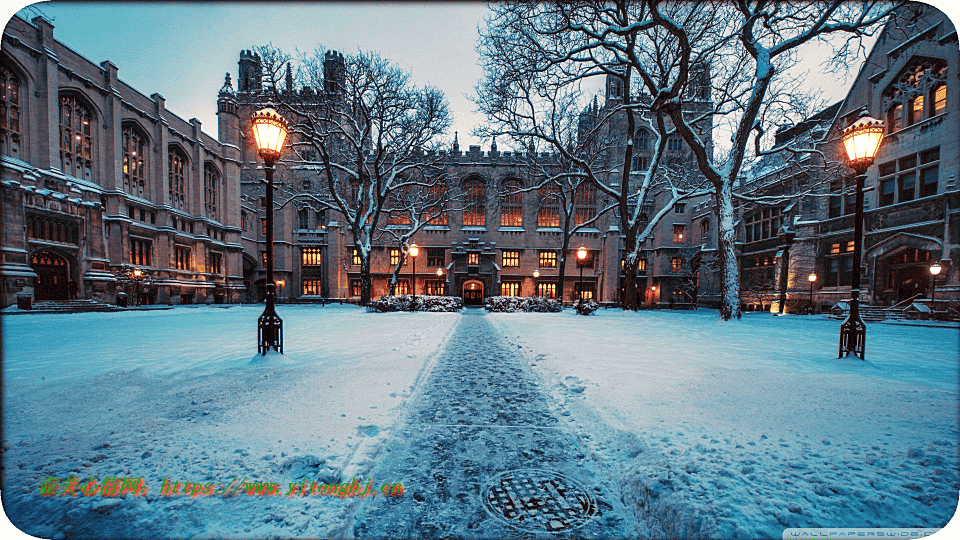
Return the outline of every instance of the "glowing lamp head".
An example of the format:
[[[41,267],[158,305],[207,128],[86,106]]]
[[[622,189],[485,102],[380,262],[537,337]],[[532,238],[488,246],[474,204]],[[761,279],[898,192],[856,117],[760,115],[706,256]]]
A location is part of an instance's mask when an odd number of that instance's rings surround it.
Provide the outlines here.
[[[930,266],[930,273],[934,276],[935,276],[939,275],[942,270],[942,266],[937,262],[934,263],[934,264]]]
[[[419,254],[419,248],[417,244],[411,244],[409,248],[408,252],[410,256],[416,258]]]
[[[285,281],[281,279],[282,280],[277,280],[277,285],[281,287],[285,284]]]
[[[274,160],[279,157],[285,140],[287,136],[288,122],[272,108],[265,108],[254,113],[252,120],[252,127],[256,144],[260,155],[265,160]]]
[[[436,274],[439,278],[439,276],[443,276],[444,273],[442,268],[438,268],[436,272]]]
[[[808,281],[812,283],[816,281],[817,280],[817,276],[815,273],[811,273],[808,277]]]
[[[861,174],[872,164],[882,141],[884,128],[881,121],[868,116],[863,116],[843,131],[841,139],[844,145],[851,166]]]
[[[652,286],[651,289],[651,291],[656,292],[657,288],[656,286]]]
[[[540,273],[539,270],[535,270],[533,273],[534,278],[538,278],[540,277]]]
[[[578,260],[583,260],[585,259],[587,255],[587,251],[585,247],[581,246],[577,251],[577,256]]]
[[[141,270],[139,269],[135,269],[133,273],[135,277],[140,277],[142,274]]]

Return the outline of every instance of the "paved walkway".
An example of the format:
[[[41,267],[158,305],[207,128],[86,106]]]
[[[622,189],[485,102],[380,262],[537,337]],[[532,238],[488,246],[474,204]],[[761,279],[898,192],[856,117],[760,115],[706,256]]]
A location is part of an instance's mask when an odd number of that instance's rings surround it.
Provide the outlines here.
[[[556,537],[625,537],[623,521],[605,490],[602,476],[590,468],[580,441],[562,427],[537,383],[482,310],[467,309],[414,402],[407,423],[396,433],[372,478],[402,480],[406,490],[402,497],[375,497],[362,500],[353,528],[355,537],[424,538],[459,537],[475,538]]]

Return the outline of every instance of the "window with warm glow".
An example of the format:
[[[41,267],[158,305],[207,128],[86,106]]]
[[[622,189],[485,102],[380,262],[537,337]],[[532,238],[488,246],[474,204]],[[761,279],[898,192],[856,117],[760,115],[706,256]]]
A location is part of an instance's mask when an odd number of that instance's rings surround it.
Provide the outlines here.
[[[557,253],[554,251],[540,251],[538,254],[538,259],[539,267],[544,268],[557,268]]]
[[[537,226],[541,228],[555,228],[560,226],[560,198],[559,187],[553,184],[549,184],[539,189],[540,206],[539,206]]]
[[[406,279],[401,279],[396,282],[395,288],[395,295],[405,295],[410,293],[409,281]]]
[[[485,185],[484,181],[478,178],[469,178],[464,183],[466,208],[463,212],[463,226],[485,226]]]
[[[947,86],[944,84],[940,84],[934,91],[934,114],[938,114],[944,111],[946,107],[947,97]]]
[[[322,266],[322,248],[302,248],[302,266]]]
[[[179,270],[191,270],[190,251],[189,247],[180,246],[175,246],[175,267]]]
[[[68,94],[60,97],[60,148],[61,164],[63,172],[79,178],[91,179],[92,175],[92,149],[93,145],[92,128],[93,116],[91,111],[78,96]]]
[[[471,265],[478,265],[479,263],[479,254],[477,253],[469,253],[468,256],[468,264]]]
[[[597,192],[595,184],[585,182],[578,186],[574,196],[575,208],[574,214],[575,224],[582,224],[594,218],[596,211]]]
[[[519,251],[502,251],[502,267],[519,267],[519,259],[520,255]]]
[[[145,153],[145,144],[146,138],[139,129],[132,124],[124,124],[122,130],[123,146],[122,150],[123,160],[122,166],[123,178],[123,188],[125,192],[140,196],[144,195],[145,178],[146,170],[144,165]]]
[[[918,95],[910,102],[910,106],[908,118],[908,124],[913,124],[922,120],[924,107],[924,95]]]
[[[151,266],[151,247],[152,243],[149,240],[136,238],[131,237],[129,242],[130,248],[130,263],[134,265],[145,266]]]
[[[892,107],[888,113],[887,123],[888,127],[888,133],[892,133],[901,129],[903,110],[903,104],[898,104]]]
[[[684,239],[684,225],[673,225],[673,243],[682,243]]]
[[[223,274],[223,264],[222,266],[223,257],[222,253],[216,252],[208,252],[208,272],[214,274]]]
[[[352,257],[351,257],[353,265],[357,266],[361,265],[362,262],[359,250],[356,248],[352,248]]]
[[[391,248],[389,254],[390,265],[394,267],[400,264],[402,257],[401,250],[397,248]],[[402,261],[405,267],[407,264],[407,260]]]
[[[523,227],[522,193],[518,192],[522,187],[522,183],[517,179],[507,179],[502,184],[503,195],[501,201],[501,206],[500,227]]]
[[[322,281],[319,279],[303,279],[302,282],[302,295],[315,295],[317,296],[322,295]]]
[[[500,296],[508,296],[515,297],[520,296],[521,284],[520,282],[512,281],[501,281],[501,287]]]
[[[424,285],[424,294],[429,295],[433,295],[438,296],[444,294],[444,282],[441,280],[425,280]]]
[[[0,153],[13,156],[19,156],[21,143],[20,108],[20,78],[11,70],[4,65],[0,65]]]
[[[682,258],[676,257],[671,259],[671,272],[679,272],[682,270],[683,262]]]
[[[351,296],[356,297],[361,296],[362,291],[362,287],[361,280],[357,279],[352,279],[350,282]]]
[[[556,283],[545,283],[541,282],[537,284],[537,296],[545,298],[556,298]]]

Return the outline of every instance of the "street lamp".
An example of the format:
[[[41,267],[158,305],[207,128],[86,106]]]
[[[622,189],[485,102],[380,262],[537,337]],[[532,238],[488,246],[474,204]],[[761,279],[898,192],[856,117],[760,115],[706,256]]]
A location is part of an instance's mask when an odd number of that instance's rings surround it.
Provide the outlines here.
[[[539,297],[538,279],[540,276],[540,272],[537,268],[533,273],[534,281],[534,286],[536,297]]]
[[[280,279],[276,282],[279,289],[278,296],[278,302],[282,299],[284,291],[285,280],[281,279]]]
[[[931,301],[932,311],[936,312],[935,311],[935,290],[936,278],[941,273],[942,267],[939,262],[935,262],[930,266],[929,270],[931,274]]]
[[[412,270],[413,268],[412,281],[412,301],[416,302],[415,301],[416,295],[416,259],[419,254],[419,247],[415,243],[410,245],[408,252],[411,257],[412,257],[413,261]]]
[[[265,199],[266,213],[266,305],[263,313],[258,320],[258,353],[265,355],[271,348],[282,354],[283,347],[282,338],[282,321],[275,311],[276,285],[273,279],[273,257],[274,253],[273,222],[273,174],[275,161],[279,158],[287,133],[288,124],[286,120],[270,107],[257,111],[252,118],[252,125],[255,142],[260,156],[263,160],[267,186]]]
[[[817,280],[817,276],[814,272],[808,275],[808,280],[810,284],[810,295],[809,300],[811,313],[813,313],[813,292],[814,284]]]
[[[856,205],[855,210],[853,268],[851,283],[851,295],[850,310],[847,318],[841,325],[838,357],[849,356],[851,352],[863,360],[865,348],[865,325],[860,316],[859,310],[861,257],[863,237],[863,214],[864,198],[863,191],[866,170],[872,165],[883,138],[883,122],[865,115],[844,130],[841,138],[848,156],[850,167],[856,171]]]
[[[140,288],[140,283],[142,276],[142,271],[139,269],[135,269],[133,273],[134,277],[135,289],[135,293],[134,306],[139,306],[140,304],[139,296]]]
[[[444,274],[442,267],[438,267],[436,274],[439,278],[443,278]],[[440,296],[444,295],[445,291],[445,287],[443,282],[441,280],[440,285]]]
[[[579,304],[583,304],[583,271],[584,261],[587,255],[587,251],[585,247],[581,245],[581,246],[576,253],[580,269],[579,284]]]

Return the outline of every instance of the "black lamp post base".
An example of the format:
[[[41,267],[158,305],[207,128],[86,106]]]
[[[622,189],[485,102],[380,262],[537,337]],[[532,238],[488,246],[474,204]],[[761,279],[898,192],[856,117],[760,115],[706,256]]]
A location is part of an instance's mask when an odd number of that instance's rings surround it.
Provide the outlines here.
[[[283,354],[282,320],[277,314],[274,309],[275,299],[275,293],[272,287],[268,286],[266,294],[266,306],[264,311],[258,319],[258,354],[265,355],[271,349]]]
[[[865,340],[865,332],[866,328],[864,322],[857,316],[853,317],[849,317],[842,323],[840,333],[839,353],[838,358],[851,355],[851,353],[863,360],[864,360]]]

